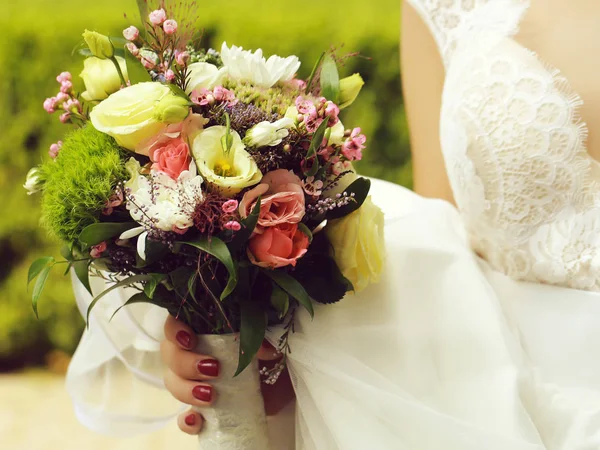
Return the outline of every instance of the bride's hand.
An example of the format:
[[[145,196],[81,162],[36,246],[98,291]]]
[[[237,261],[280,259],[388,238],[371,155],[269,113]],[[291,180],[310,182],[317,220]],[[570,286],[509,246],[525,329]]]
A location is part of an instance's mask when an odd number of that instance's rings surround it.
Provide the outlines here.
[[[168,369],[165,376],[165,386],[176,399],[184,403],[194,406],[209,406],[216,398],[217,394],[209,382],[219,377],[219,362],[209,355],[200,355],[194,352],[197,342],[195,332],[190,328],[169,315],[164,328],[166,340],[161,343],[161,353],[163,361]],[[289,376],[286,369],[279,378],[278,382],[273,385],[261,385],[267,415],[274,415],[282,409],[295,397]],[[178,417],[179,428],[185,433],[195,435],[201,432],[203,421],[202,415],[191,409]],[[281,358],[273,347],[265,341],[257,356],[264,366],[271,367]]]
[[[175,398],[183,403],[195,406],[210,406],[215,399],[217,394],[210,381],[218,378],[220,369],[219,362],[209,355],[201,355],[194,352],[197,344],[197,337],[191,328],[169,316],[165,324],[164,329],[166,340],[161,343],[161,354],[163,361],[168,368],[164,380],[166,388]],[[181,430],[189,434],[198,434],[202,428],[203,418],[198,412],[191,409],[185,413],[181,414],[178,419],[178,424]]]

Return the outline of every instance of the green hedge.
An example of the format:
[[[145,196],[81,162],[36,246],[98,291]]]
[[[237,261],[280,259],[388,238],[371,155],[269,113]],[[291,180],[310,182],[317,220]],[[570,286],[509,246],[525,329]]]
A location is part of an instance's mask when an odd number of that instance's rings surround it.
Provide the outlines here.
[[[0,370],[16,364],[41,362],[46,351],[55,347],[71,353],[83,326],[72,299],[69,280],[56,273],[50,276],[49,286],[40,303],[40,321],[34,318],[25,284],[27,267],[34,258],[44,254],[58,254],[58,246],[39,228],[39,198],[27,196],[21,186],[28,168],[46,158],[49,145],[59,139],[66,131],[55,116],[49,116],[42,109],[43,100],[57,91],[58,85],[53,78],[60,72],[68,69],[76,76],[81,70],[81,59],[71,55],[84,27],[117,36],[131,22],[122,16],[136,17],[135,0],[104,0],[100,2],[31,0],[4,5],[0,23],[5,38],[0,45],[0,66],[4,68],[0,81],[0,123],[6,125],[0,139],[0,255]],[[398,0],[374,0],[367,5],[361,0],[278,2],[231,0],[227,2],[201,2],[199,26],[204,28],[204,45],[219,46],[223,40],[250,48],[262,47],[266,54],[297,54],[303,62],[300,74],[306,77],[318,55],[331,45],[344,46],[340,53],[358,51],[367,58],[352,58],[342,70],[344,75],[359,71],[368,83],[357,102],[342,119],[347,126],[361,126],[370,139],[365,159],[358,167],[361,172],[407,185],[411,184],[407,136],[401,97],[398,49],[400,13]]]

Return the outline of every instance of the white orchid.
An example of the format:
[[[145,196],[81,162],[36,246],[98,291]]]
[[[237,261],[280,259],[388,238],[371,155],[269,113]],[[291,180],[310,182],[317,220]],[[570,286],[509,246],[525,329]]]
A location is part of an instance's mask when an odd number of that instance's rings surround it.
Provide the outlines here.
[[[274,55],[270,57],[266,60],[261,49],[252,52],[236,46],[228,47],[226,42],[224,42],[221,51],[221,57],[225,68],[228,74],[233,78],[239,81],[247,81],[259,87],[269,88],[281,81],[288,81],[292,79],[299,68],[301,64],[297,56],[291,56],[284,58]]]
[[[126,205],[133,219],[142,225],[124,233],[119,238],[124,239],[130,239],[138,235],[138,254],[145,260],[145,247],[149,229],[156,229],[183,233],[193,225],[193,215],[196,205],[204,200],[201,186],[204,180],[197,172],[195,164],[191,162],[189,170],[182,172],[176,180],[161,172],[152,173],[152,180],[141,174],[139,162],[132,157],[125,166],[132,177],[125,184],[127,199]]]
[[[258,148],[268,146],[278,146],[289,134],[288,129],[294,125],[294,120],[288,118],[284,118],[273,122],[264,121],[257,124],[248,131],[243,141],[246,146]]]

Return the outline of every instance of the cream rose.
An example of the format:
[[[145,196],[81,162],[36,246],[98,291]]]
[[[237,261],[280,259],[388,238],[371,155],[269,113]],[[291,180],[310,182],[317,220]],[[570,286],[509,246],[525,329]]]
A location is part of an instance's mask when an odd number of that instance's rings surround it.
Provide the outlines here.
[[[247,152],[238,133],[231,129],[232,145],[228,152],[224,147],[226,132],[226,126],[213,126],[202,131],[194,140],[192,146],[192,152],[200,173],[205,179],[209,183],[224,196],[231,197],[247,187],[256,185],[261,180],[262,175],[251,155]]]
[[[80,75],[84,82],[86,90],[82,95],[85,101],[104,100],[111,94],[119,90],[121,86],[121,81],[115,66],[111,60],[94,57],[89,57],[84,60],[84,68]],[[128,80],[127,66],[125,59],[120,57],[116,57],[124,77],[127,82]]]
[[[145,82],[136,84],[116,92],[95,107],[90,114],[91,122],[96,129],[113,137],[124,148],[135,151],[138,146],[165,129],[167,125],[159,121],[156,112],[157,105],[164,105],[163,99],[169,96],[175,96],[167,86],[156,82]]]
[[[343,275],[353,283],[355,293],[364,289],[370,284],[378,281],[383,270],[385,258],[384,231],[384,219],[382,210],[374,204],[369,196],[360,208],[352,213],[340,219],[331,221],[325,229],[334,251],[334,258]]]

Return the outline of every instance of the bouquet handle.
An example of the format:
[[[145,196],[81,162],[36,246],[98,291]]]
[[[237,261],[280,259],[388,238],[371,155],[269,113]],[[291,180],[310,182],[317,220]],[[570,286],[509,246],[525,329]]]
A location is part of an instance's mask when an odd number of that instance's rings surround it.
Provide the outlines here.
[[[235,335],[198,335],[198,344],[195,350],[199,353],[211,356],[219,360],[221,369],[220,378],[212,383],[216,391],[216,398],[214,404],[209,408],[195,408],[204,418],[205,422],[202,431],[199,436],[199,450],[270,450],[266,417],[260,386],[260,378],[258,364],[252,364],[236,377],[233,376],[237,368],[239,353],[239,337]]]

